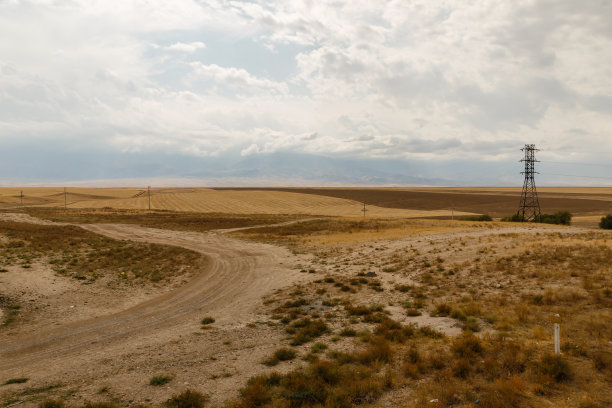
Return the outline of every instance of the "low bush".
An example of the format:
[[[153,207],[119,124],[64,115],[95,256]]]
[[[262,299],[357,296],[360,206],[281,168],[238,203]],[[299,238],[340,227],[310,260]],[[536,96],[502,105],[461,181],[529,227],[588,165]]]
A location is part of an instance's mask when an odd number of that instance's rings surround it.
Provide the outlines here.
[[[525,395],[526,383],[519,377],[511,377],[509,380],[497,379],[492,383],[485,386],[481,392],[480,401],[479,405],[485,408],[507,408],[523,406],[523,402]]]
[[[469,376],[471,369],[471,365],[470,361],[466,358],[461,358],[457,360],[456,360],[452,370],[454,376],[460,378],[466,378]]]
[[[371,403],[381,396],[384,390],[393,385],[386,375],[377,375],[377,370],[370,368],[370,364],[377,362],[390,361],[391,357],[389,344],[383,339],[377,339],[367,349],[360,353],[347,354],[338,352],[334,353],[338,358],[332,361],[324,360],[316,360],[311,362],[305,367],[283,374],[273,373],[269,375],[261,375],[250,379],[245,388],[240,391],[240,398],[228,404],[228,407],[239,408],[245,408],[269,406],[298,407],[326,406],[333,407],[349,407],[355,405]]]
[[[572,214],[567,211],[562,211],[552,214],[543,214],[535,221],[537,222],[550,224],[571,225]]]
[[[452,307],[446,303],[442,303],[437,305],[433,313],[434,316],[447,316],[451,313]]]
[[[172,376],[164,375],[157,375],[150,378],[149,385],[156,386],[161,386],[170,382],[173,378]]]
[[[165,406],[169,408],[200,408],[204,407],[207,397],[201,393],[193,390],[187,389],[181,393],[173,396],[165,402]]]
[[[461,217],[460,220],[465,221],[492,221],[492,217],[490,215],[486,214],[481,214],[483,215],[475,216],[471,216]]]
[[[569,365],[564,359],[561,355],[546,354],[540,359],[539,363],[536,368],[542,375],[547,376],[551,378],[556,382],[561,382],[570,380],[572,377],[572,373],[571,369]]]
[[[320,319],[312,320],[305,318],[294,322],[291,326],[287,328],[287,332],[295,335],[290,345],[294,346],[301,345],[321,336],[330,330],[324,321]]]
[[[340,333],[340,336],[347,337],[355,337],[356,335],[357,334],[355,329],[349,327],[345,327]]]
[[[368,365],[374,363],[378,362],[382,362],[387,363],[391,361],[393,355],[390,344],[387,340],[383,338],[378,337],[372,339],[371,343],[367,349],[357,354],[357,359],[360,363]]]
[[[206,325],[211,324],[215,322],[215,319],[212,317],[209,316],[202,319],[201,322],[202,325]]]
[[[517,213],[501,218],[501,221],[504,222],[522,222],[526,221],[524,217],[521,215]]]
[[[316,354],[321,353],[329,347],[327,345],[323,343],[318,342],[314,344],[313,344],[311,348],[311,352]]]
[[[537,222],[542,223],[552,224],[571,225],[572,214],[567,211],[560,211],[553,214],[542,214],[533,221]],[[504,217],[500,221],[507,222],[524,222],[527,220],[521,215],[517,213],[510,216]]]
[[[468,317],[465,321],[462,326],[462,329],[466,331],[476,332],[480,331],[480,327],[479,323],[477,319],[473,317]]]
[[[607,216],[601,218],[600,225],[599,223],[600,228],[605,229],[612,229],[612,214],[608,214]]]
[[[286,361],[291,360],[295,358],[297,354],[295,350],[288,348],[282,348],[277,350],[274,354],[274,355],[278,360],[282,361]]]
[[[275,351],[273,355],[267,359],[263,361],[263,364],[270,366],[276,366],[280,361],[284,361],[293,360],[297,356],[297,352],[295,350],[288,348],[282,348]]]
[[[460,357],[471,358],[482,353],[484,349],[480,339],[475,336],[470,332],[466,332],[463,336],[459,337],[454,341],[452,345],[452,349],[453,353]]]

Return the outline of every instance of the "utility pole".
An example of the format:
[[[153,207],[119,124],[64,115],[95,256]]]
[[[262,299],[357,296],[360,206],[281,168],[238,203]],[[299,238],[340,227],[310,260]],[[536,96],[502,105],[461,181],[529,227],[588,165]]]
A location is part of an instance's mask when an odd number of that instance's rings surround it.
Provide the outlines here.
[[[67,209],[67,196],[66,187],[64,187],[64,208]]]
[[[150,212],[151,208],[151,195],[150,186],[148,186],[148,209]]]
[[[521,195],[521,199],[517,213],[521,221],[538,221],[541,217],[541,212],[538,198],[534,179],[535,169],[535,163],[540,161],[535,159],[535,152],[539,150],[536,149],[534,144],[527,144],[520,150],[524,151],[525,157],[520,161],[525,163],[525,170],[520,173],[525,175],[524,183]]]
[[[23,206],[23,191],[21,191],[20,194],[20,205]]]
[[[363,209],[361,210],[363,213],[364,218],[366,215],[366,211],[369,211],[366,209],[366,205],[364,201],[363,205]]]

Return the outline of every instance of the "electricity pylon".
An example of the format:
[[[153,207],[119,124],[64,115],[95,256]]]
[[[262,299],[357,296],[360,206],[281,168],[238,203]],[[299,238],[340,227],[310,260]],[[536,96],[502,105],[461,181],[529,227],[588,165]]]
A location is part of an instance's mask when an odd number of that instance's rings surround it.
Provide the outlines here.
[[[521,195],[521,198],[517,215],[523,221],[538,221],[541,217],[541,212],[534,179],[535,169],[535,163],[540,161],[535,159],[535,152],[539,150],[536,149],[534,144],[527,144],[520,150],[524,151],[524,158],[520,161],[525,163],[525,170],[520,173],[525,175],[524,183]]]

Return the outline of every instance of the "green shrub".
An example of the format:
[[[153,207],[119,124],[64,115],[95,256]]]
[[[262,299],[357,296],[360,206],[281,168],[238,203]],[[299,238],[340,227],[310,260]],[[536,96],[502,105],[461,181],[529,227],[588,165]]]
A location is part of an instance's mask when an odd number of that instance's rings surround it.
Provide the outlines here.
[[[460,220],[469,221],[492,221],[492,217],[490,215],[486,214],[481,214],[483,215],[475,216],[471,216],[461,217]]]
[[[612,229],[612,214],[608,214],[607,216],[601,218],[600,225],[599,223],[600,228],[605,229]]]
[[[562,211],[552,214],[543,214],[535,221],[537,222],[550,224],[571,225],[572,214],[567,211]]]
[[[171,381],[172,381],[173,377],[166,375],[157,375],[150,378],[149,384],[153,386],[160,386],[166,384]]]
[[[206,325],[211,324],[215,322],[215,319],[212,317],[209,316],[202,319],[201,322],[202,325]]]
[[[501,221],[506,222],[524,222],[525,220],[525,218],[521,215],[517,213],[513,214],[513,215],[505,217],[502,218]]]
[[[207,400],[206,396],[196,391],[188,389],[180,394],[175,395],[165,402],[165,406],[169,408],[202,408]]]
[[[572,214],[567,211],[560,211],[553,214],[542,214],[533,221],[537,222],[542,223],[552,224],[571,225]],[[506,222],[524,222],[527,220],[521,215],[517,213],[510,216],[504,217],[500,220]]]

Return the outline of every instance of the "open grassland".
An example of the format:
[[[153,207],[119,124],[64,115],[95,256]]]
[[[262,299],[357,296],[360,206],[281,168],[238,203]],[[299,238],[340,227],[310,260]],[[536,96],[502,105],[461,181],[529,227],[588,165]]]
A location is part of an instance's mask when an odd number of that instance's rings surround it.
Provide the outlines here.
[[[378,225],[379,239],[373,239],[366,244],[349,240],[311,240],[287,227],[261,229],[239,233],[254,239],[276,240],[315,253],[318,260],[316,265],[305,271],[321,277],[311,283],[280,293],[270,299],[272,317],[280,322],[291,336],[289,344],[299,348],[304,338],[314,346],[299,349],[307,362],[301,369],[285,374],[272,373],[252,379],[235,402],[235,406],[252,407],[263,401],[263,406],[291,406],[296,398],[302,406],[347,406],[371,403],[382,406],[446,406],[467,407],[476,404],[487,407],[604,407],[612,404],[612,352],[610,348],[612,312],[612,238],[609,233],[584,232],[548,227],[499,229],[466,225],[462,228],[423,232],[403,225],[404,236],[389,240],[384,233],[393,223],[387,220],[387,225]],[[321,235],[376,228],[372,225],[337,220],[298,228]],[[562,356],[552,354],[552,323],[559,320],[562,328]]]
[[[143,284],[147,291],[176,284],[177,295],[167,292],[155,313],[144,312],[133,324],[119,315],[120,328],[110,316],[99,336],[115,331],[122,333],[116,342],[98,342],[95,333],[74,331],[70,341],[80,344],[79,354],[53,355],[55,377],[32,362],[12,365],[0,362],[10,369],[0,380],[0,406],[48,407],[201,406],[233,408],[268,407],[272,408],[369,406],[376,407],[529,407],[601,408],[612,406],[612,237],[610,231],[573,226],[403,218],[396,216],[330,217],[336,199],[346,203],[347,198],[333,197],[319,210],[325,217],[309,215],[300,202],[318,194],[257,191],[224,191],[227,195],[253,201],[242,205],[270,209],[269,214],[211,214],[103,208],[25,208],[10,221],[0,221],[0,249],[3,261],[0,283],[47,265],[58,285],[68,281],[84,288],[111,280]],[[44,301],[32,303],[19,289],[0,297],[5,326],[0,328],[0,357],[13,358],[11,340],[36,331],[44,322]],[[192,248],[209,256],[201,277],[176,282],[203,259],[184,248]],[[262,194],[283,198],[287,213],[271,211],[273,204],[259,201]],[[561,322],[561,356],[553,355],[553,322]],[[156,283],[149,272],[138,276],[132,269],[145,271],[149,260],[166,275]],[[77,225],[21,225],[28,216]],[[505,191],[474,191],[460,195],[504,197]],[[573,201],[594,201],[587,191],[577,191]],[[111,303],[124,294],[102,291]],[[169,195],[204,193],[194,188],[189,193],[167,190]],[[69,298],[58,311],[77,303]],[[58,314],[45,324],[57,324]],[[471,211],[482,201],[471,201]],[[214,229],[235,229],[222,234]],[[188,296],[193,303],[179,303]],[[84,362],[71,362],[75,355]]]

